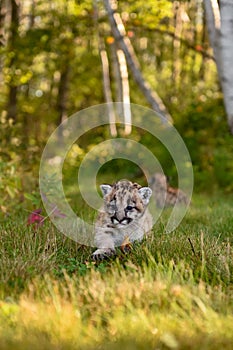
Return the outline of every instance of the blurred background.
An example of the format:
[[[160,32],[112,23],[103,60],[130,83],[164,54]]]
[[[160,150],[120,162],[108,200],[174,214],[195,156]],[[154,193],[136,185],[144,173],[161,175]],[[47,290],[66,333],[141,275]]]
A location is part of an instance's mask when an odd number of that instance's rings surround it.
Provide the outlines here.
[[[127,1],[61,0],[46,1],[42,0],[1,0],[0,11],[0,203],[1,218],[20,208],[25,199],[29,199],[35,207],[39,202],[38,175],[41,154],[48,138],[58,125],[71,115],[85,108],[101,103],[121,100],[160,110],[164,117],[170,119],[184,140],[190,153],[193,164],[195,180],[195,191],[210,194],[217,191],[228,193],[233,192],[233,144],[223,100],[214,53],[208,38],[208,18],[203,0],[176,1],[132,0]],[[107,127],[102,127],[87,133],[72,147],[65,164],[64,171],[72,180],[72,171],[76,171],[86,153],[98,143],[113,136],[115,132]],[[155,152],[166,174],[172,177],[172,185],[176,185],[176,173],[168,152],[149,134],[133,129],[130,135],[135,141],[140,142]],[[116,160],[105,164],[101,170],[100,177],[113,180],[117,171],[121,176],[136,180],[143,178],[136,164],[122,160]],[[118,136],[125,131],[119,129]],[[148,95],[153,91],[152,99]]]

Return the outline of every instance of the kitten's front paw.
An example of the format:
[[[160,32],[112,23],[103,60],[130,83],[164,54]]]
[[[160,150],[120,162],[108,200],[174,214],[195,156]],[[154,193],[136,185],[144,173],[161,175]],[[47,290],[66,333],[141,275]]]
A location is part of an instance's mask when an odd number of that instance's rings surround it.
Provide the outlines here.
[[[124,244],[126,245],[121,245],[121,251],[125,254],[126,254],[132,251],[132,244]]]
[[[97,261],[101,261],[105,259],[107,259],[113,256],[114,254],[115,256],[115,250],[110,248],[104,249],[100,248],[96,250],[92,255],[92,260]]]
[[[132,245],[130,241],[128,236],[126,236],[123,241],[121,245],[121,249],[124,254],[125,252],[125,254],[130,252],[132,249]]]

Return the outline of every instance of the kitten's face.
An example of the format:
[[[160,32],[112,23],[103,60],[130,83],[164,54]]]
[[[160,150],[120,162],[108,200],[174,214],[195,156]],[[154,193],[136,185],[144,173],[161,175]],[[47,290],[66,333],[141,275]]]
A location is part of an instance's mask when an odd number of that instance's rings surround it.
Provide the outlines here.
[[[137,184],[126,180],[121,180],[112,186],[110,185],[101,185],[101,189],[104,197],[104,205],[106,213],[108,214],[112,224],[115,227],[121,228],[125,227],[136,220],[142,216],[149,202],[152,192],[149,187],[141,187]]]

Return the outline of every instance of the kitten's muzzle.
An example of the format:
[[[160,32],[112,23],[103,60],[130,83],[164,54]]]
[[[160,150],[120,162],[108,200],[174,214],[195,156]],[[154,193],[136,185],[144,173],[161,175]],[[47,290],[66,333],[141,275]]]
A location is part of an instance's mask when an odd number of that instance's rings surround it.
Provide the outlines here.
[[[123,217],[122,219],[118,219],[117,216],[115,216],[115,215],[111,217],[111,220],[113,224],[129,224],[132,220],[131,218],[127,217]]]

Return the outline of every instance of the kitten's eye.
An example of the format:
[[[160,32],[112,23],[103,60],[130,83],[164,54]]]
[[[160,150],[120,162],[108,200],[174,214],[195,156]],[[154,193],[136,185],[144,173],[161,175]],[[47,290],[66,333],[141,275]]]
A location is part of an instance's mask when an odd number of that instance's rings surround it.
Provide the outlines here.
[[[131,211],[134,207],[129,205],[129,206],[126,207],[127,212],[128,211]]]

